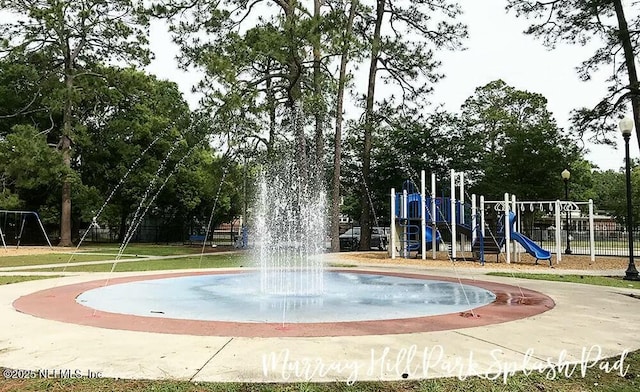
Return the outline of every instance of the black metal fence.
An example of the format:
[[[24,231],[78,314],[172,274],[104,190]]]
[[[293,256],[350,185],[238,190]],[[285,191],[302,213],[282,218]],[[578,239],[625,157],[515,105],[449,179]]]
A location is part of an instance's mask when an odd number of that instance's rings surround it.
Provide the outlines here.
[[[180,225],[176,226],[162,225],[140,225],[131,238],[132,243],[180,244],[191,245],[201,244],[204,242],[221,246],[229,246],[234,245],[238,237],[238,232],[237,227],[231,227],[227,229],[220,229],[209,232],[205,242],[206,230],[194,230]],[[87,231],[80,231],[80,238],[84,237],[84,242],[89,243],[115,243],[119,242],[119,233],[115,230],[107,228],[90,227]]]
[[[177,244],[192,245],[203,244],[205,231],[197,231],[192,228],[179,225],[140,225],[130,241],[136,243]],[[594,244],[595,254],[599,256],[628,256],[628,233],[622,229],[606,228],[600,228],[594,231]],[[26,225],[21,235],[15,224],[6,224],[3,229],[4,239],[7,246],[16,246],[19,239],[22,246],[35,245],[46,245],[46,240],[39,228],[34,224]],[[589,231],[571,231],[567,245],[567,231],[563,228],[561,232],[560,245],[563,252],[569,246],[573,254],[580,255],[590,255],[590,238]],[[556,252],[556,233],[554,228],[522,227],[522,233],[533,240],[544,248],[552,252]],[[85,235],[84,243],[119,243],[119,233],[114,229],[93,227],[85,234],[86,229],[79,231],[78,238],[74,238],[75,243]],[[209,233],[206,243],[221,246],[236,246],[241,236],[236,225]],[[46,226],[46,230],[53,245],[57,244],[59,238],[57,227]],[[640,228],[634,231],[634,255],[640,255]]]
[[[594,244],[595,255],[604,256],[629,256],[628,239],[628,232],[614,229],[600,229],[594,230]],[[589,231],[571,231],[567,242],[567,231],[563,229],[561,232],[560,246],[563,251],[569,246],[572,254],[583,255],[589,255],[591,246],[590,235]],[[546,229],[534,227],[528,230],[523,229],[523,233],[539,244],[544,248],[552,252],[556,251],[556,233],[555,229]],[[636,229],[633,234],[634,242],[634,255],[640,254],[640,229]]]
[[[137,228],[133,235],[130,242],[137,243],[179,243],[183,242],[185,229],[181,226],[142,225]],[[84,238],[84,242],[93,243],[114,243],[119,242],[119,231],[108,228],[102,228],[94,226],[80,232],[80,238]]]
[[[18,224],[6,224],[2,226],[2,239],[7,246],[36,246],[47,245],[47,240],[37,222],[31,222],[23,227]],[[2,246],[1,242],[0,246]]]

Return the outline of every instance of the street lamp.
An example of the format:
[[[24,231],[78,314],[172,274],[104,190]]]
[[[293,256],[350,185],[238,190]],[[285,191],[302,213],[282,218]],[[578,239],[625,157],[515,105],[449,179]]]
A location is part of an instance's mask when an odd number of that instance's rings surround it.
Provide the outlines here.
[[[570,246],[570,233],[569,210],[569,205],[565,204],[566,205],[565,209],[566,217],[566,245],[565,254],[573,254]],[[561,176],[564,182],[565,192],[565,200],[568,204],[568,184],[570,178],[570,174],[571,174],[569,170],[565,169],[561,174]]]
[[[619,122],[619,126],[625,142],[625,156],[626,186],[627,218],[627,225],[629,248],[629,260],[628,267],[625,273],[624,280],[640,280],[638,270],[637,270],[634,262],[633,237],[633,222],[631,190],[630,158],[629,149],[629,141],[634,124],[633,119],[626,117]]]

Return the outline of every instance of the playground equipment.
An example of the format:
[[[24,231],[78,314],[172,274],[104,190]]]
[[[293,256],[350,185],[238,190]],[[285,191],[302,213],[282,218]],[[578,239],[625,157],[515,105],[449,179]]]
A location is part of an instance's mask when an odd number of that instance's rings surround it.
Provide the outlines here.
[[[0,237],[2,241],[2,245],[6,250],[7,246],[6,235],[12,232],[16,241],[16,248],[19,248],[24,234],[27,221],[27,218],[32,217],[34,218],[48,245],[51,249],[52,246],[38,214],[34,211],[0,210],[0,222],[3,222],[0,226]],[[12,214],[14,218],[12,223],[9,218]]]
[[[518,231],[522,231],[520,217],[522,212],[528,209],[533,212],[537,210],[548,213],[553,212],[554,224],[556,264],[560,262],[563,254],[562,247],[562,215],[566,214],[573,215],[581,212],[580,206],[587,206],[589,241],[589,253],[591,262],[595,262],[595,243],[594,206],[592,198],[585,202],[561,201],[562,200],[548,201],[517,201],[516,196],[511,194],[510,210],[516,212],[516,220],[513,225]],[[519,249],[515,248],[515,257],[519,258]]]
[[[405,257],[409,257],[412,251],[426,259],[426,251],[432,249],[434,260],[439,246],[443,239],[442,232],[449,232],[454,241],[460,233],[464,238],[469,237],[475,240],[477,232],[476,210],[474,206],[470,208],[454,198],[440,197],[427,197],[425,189],[425,171],[421,172],[421,193],[416,192],[415,186],[410,182],[405,182],[402,193],[396,194],[395,189],[391,189],[391,257],[396,258],[399,252]],[[436,179],[433,173],[431,179],[431,195],[435,195]],[[452,195],[455,190],[455,172],[452,170]],[[451,246],[452,258],[457,258],[457,247]],[[460,194],[464,198],[464,190],[463,181],[461,181]]]
[[[516,221],[516,214],[510,210],[509,215],[509,225],[510,235],[513,240],[521,244],[527,253],[528,253],[536,258],[536,265],[539,260],[549,260],[551,266],[551,252],[544,249],[537,244],[532,240],[522,234],[518,232],[514,229]]]
[[[463,251],[467,239],[471,238],[471,251],[474,259],[484,263],[486,254],[504,254],[508,264],[512,259],[519,260],[522,250],[536,258],[536,263],[540,260],[547,260],[551,263],[552,252],[544,248],[530,238],[521,233],[521,212],[527,209],[544,211],[543,205],[549,205],[549,211],[554,211],[555,223],[555,245],[556,263],[560,262],[562,257],[561,242],[561,214],[580,211],[579,205],[588,205],[589,211],[590,254],[591,260],[595,260],[593,212],[593,201],[584,202],[556,201],[517,201],[516,196],[505,193],[504,200],[486,201],[483,196],[471,195],[471,204],[465,204],[464,174],[451,170],[451,197],[433,197],[436,193],[436,175],[431,173],[431,191],[428,197],[425,190],[425,171],[421,172],[421,188],[419,194],[412,182],[404,182],[402,193],[396,194],[395,188],[391,190],[391,236],[389,249],[391,257],[411,257],[412,252],[426,260],[426,251],[431,250],[434,260],[440,243],[448,237],[450,241],[449,252],[452,259],[457,260],[458,248]],[[499,214],[498,224],[492,232],[485,221],[487,212],[492,209]],[[459,199],[455,199],[457,178],[459,178]]]

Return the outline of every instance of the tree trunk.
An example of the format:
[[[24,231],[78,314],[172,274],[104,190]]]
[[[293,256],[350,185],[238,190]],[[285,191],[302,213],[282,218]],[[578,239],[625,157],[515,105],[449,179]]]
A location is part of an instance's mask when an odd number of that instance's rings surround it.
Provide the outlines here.
[[[122,243],[124,240],[126,235],[127,229],[127,216],[129,215],[129,211],[128,208],[123,208],[122,213],[120,217],[119,227],[118,234],[118,242]]]
[[[339,234],[340,202],[341,198],[340,191],[341,163],[341,152],[344,98],[344,94],[346,82],[346,71],[349,58],[350,42],[357,0],[351,0],[351,4],[346,29],[341,56],[338,85],[336,114],[335,123],[336,123],[334,145],[334,159],[332,185],[331,225],[331,250],[334,252],[340,252]]]
[[[631,93],[631,101],[637,141],[640,149],[640,85],[635,64],[635,57],[632,43],[621,0],[615,0],[613,1],[619,28],[619,39],[624,50],[626,69],[627,67],[629,82],[629,89]]]
[[[66,93],[63,117],[63,130],[60,141],[60,147],[63,159],[64,166],[69,172],[63,176],[62,183],[61,206],[60,239],[59,246],[64,247],[73,246],[71,235],[71,180],[70,176],[71,168],[71,143],[72,121],[72,103],[73,77],[70,62],[65,65],[65,81]]]
[[[321,16],[321,5],[324,0],[314,0],[314,19],[316,30],[313,40],[313,72],[314,94],[314,103],[315,113],[314,111],[315,127],[315,166],[316,172],[319,178],[323,177],[324,166],[323,162],[324,154],[323,129],[325,116],[325,107],[322,94],[321,53],[321,46],[320,48],[321,36],[320,22]]]
[[[271,73],[270,62],[267,66],[267,70],[268,76],[266,80],[266,95],[269,118],[269,134],[267,143],[266,147],[267,151],[267,157],[271,159],[273,151],[273,146],[275,142],[276,134],[276,99],[273,91]]]
[[[371,208],[368,188],[370,173],[370,158],[372,145],[373,117],[373,109],[375,97],[377,66],[381,43],[381,28],[383,20],[386,0],[378,0],[377,3],[375,27],[372,42],[371,55],[365,111],[364,138],[363,142],[362,163],[362,175],[363,181],[361,191],[361,203],[362,209],[360,221],[361,230],[360,239],[360,250],[369,250],[371,242],[371,226],[370,222],[371,214]]]
[[[71,235],[71,182],[68,174],[65,174],[63,178],[61,200],[61,212],[60,241],[58,245],[62,247],[66,247],[73,246]],[[71,170],[71,142],[69,136],[63,135],[60,142],[64,166],[69,170]]]
[[[295,142],[295,158],[298,170],[299,176],[303,184],[308,183],[308,164],[306,152],[306,142],[304,134],[304,122],[302,118],[300,103],[301,99],[301,87],[302,65],[298,52],[298,48],[296,44],[295,29],[295,0],[290,0],[284,10],[286,19],[285,23],[289,30],[289,36],[288,83],[288,104],[290,108],[291,120]]]

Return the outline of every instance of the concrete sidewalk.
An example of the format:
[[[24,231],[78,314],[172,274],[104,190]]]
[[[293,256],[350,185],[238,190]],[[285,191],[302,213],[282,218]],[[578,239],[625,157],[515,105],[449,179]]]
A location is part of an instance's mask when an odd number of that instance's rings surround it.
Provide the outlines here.
[[[624,350],[640,350],[640,317],[638,300],[626,295],[638,291],[606,287],[486,276],[483,270],[435,270],[413,266],[375,266],[366,270],[414,272],[506,283],[542,292],[555,300],[555,308],[532,317],[500,324],[446,331],[404,334],[338,337],[262,338],[175,335],[103,329],[41,319],[17,312],[11,305],[17,298],[43,289],[98,279],[158,273],[93,273],[0,286],[0,366],[24,370],[71,371],[108,377],[143,379],[176,379],[198,381],[243,381],[266,382],[386,380],[441,377],[497,374],[506,377],[515,370],[547,368],[549,364],[577,363],[576,372],[570,377],[580,377],[580,371],[588,372],[596,360],[611,357],[611,367],[624,361]]]

